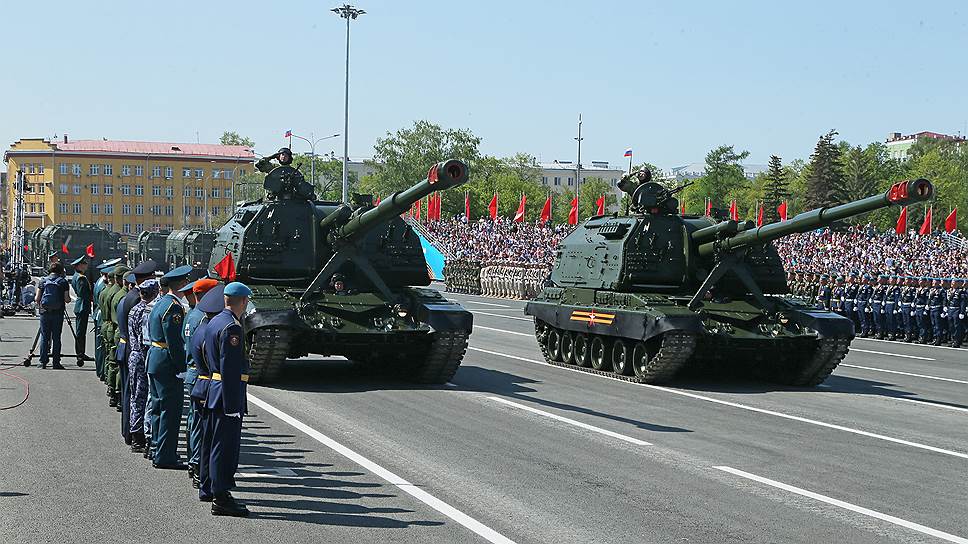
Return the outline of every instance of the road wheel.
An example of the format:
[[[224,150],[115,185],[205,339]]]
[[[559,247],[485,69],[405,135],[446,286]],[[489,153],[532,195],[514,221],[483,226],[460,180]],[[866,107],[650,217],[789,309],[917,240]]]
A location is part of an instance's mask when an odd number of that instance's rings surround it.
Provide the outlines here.
[[[586,367],[590,366],[591,356],[591,340],[587,334],[576,334],[574,340],[574,363],[581,367]]]
[[[612,369],[615,374],[624,375],[632,375],[632,367],[629,355],[629,351],[625,342],[620,339],[616,339],[612,348]]]
[[[590,363],[593,369],[601,371],[608,371],[610,368],[610,360],[607,354],[605,343],[602,338],[597,336],[592,338],[590,346]]]
[[[567,331],[562,334],[561,345],[561,354],[562,360],[566,363],[571,364],[575,364],[575,335],[571,332]]]
[[[561,333],[556,329],[550,328],[546,336],[547,348],[549,358],[553,361],[558,362],[562,361],[561,352]]]
[[[656,356],[657,351],[653,350],[650,351],[645,342],[639,342],[634,345],[632,356],[632,369],[636,377],[643,379],[648,378],[649,368],[650,361]]]

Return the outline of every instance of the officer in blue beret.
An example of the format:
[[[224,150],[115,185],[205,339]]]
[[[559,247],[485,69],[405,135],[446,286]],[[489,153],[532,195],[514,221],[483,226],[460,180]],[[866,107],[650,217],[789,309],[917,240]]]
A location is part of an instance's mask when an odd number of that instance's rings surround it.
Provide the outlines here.
[[[248,380],[248,363],[244,351],[243,329],[239,320],[245,310],[252,292],[249,287],[239,282],[232,282],[224,288],[225,308],[210,320],[205,331],[205,352],[212,374],[204,408],[208,410],[207,433],[211,438],[208,471],[211,481],[212,515],[246,516],[250,513],[247,508],[233,498],[230,492],[235,485],[234,476],[238,466],[242,424],[242,416],[246,411],[246,384]]]
[[[88,264],[86,256],[82,256],[70,263],[74,270],[71,282],[76,298],[74,306],[74,313],[76,322],[75,351],[78,366],[83,366],[84,361],[88,359],[86,355],[86,336],[88,321],[91,313],[92,303],[92,288],[90,280],[86,274]]]
[[[180,463],[177,450],[184,394],[182,376],[186,369],[186,356],[182,329],[185,313],[180,290],[188,281],[188,277],[192,270],[192,266],[183,266],[171,270],[162,277],[167,280],[169,292],[159,298],[149,314],[148,327],[150,346],[147,363],[147,373],[150,378],[150,394],[153,400],[150,413],[151,429],[152,463],[155,468],[184,470],[186,466]]]
[[[209,388],[211,383],[211,368],[204,348],[208,322],[225,309],[224,284],[217,283],[204,293],[193,310],[202,316],[189,341],[191,358],[196,368],[197,375],[190,392],[191,400],[195,405],[197,411],[198,435],[196,439],[196,448],[193,452],[198,457],[197,475],[193,482],[199,490],[199,499],[204,502],[211,502],[213,498],[209,464],[211,453],[211,438],[209,430],[208,410],[205,406]]]

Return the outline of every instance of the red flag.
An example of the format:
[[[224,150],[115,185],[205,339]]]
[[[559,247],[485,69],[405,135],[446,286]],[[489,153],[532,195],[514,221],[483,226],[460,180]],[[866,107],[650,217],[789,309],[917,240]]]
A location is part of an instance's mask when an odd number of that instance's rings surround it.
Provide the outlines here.
[[[788,211],[787,210],[787,201],[783,201],[777,208],[778,213],[781,221],[787,220]]]
[[[543,207],[541,212],[540,221],[543,224],[547,223],[551,218],[551,206],[552,204],[551,199],[551,195],[549,194]]]
[[[498,197],[496,193],[495,193],[488,207],[489,212],[492,220],[496,219],[498,211]]]
[[[89,244],[85,249],[85,253],[88,257],[93,259],[95,256],[95,252],[93,244]]]
[[[67,244],[63,242],[61,250],[63,254],[69,254],[69,250]]]
[[[945,228],[946,232],[951,233],[957,229],[957,208],[954,208],[950,213],[945,220]]]
[[[931,233],[932,229],[932,217],[933,207],[929,207],[926,211],[925,217],[919,232],[919,234],[923,235],[927,235]]]
[[[421,218],[422,205],[422,201],[418,200],[415,204],[415,216],[414,214],[415,219],[420,220]]]
[[[285,138],[289,138],[292,136],[292,132],[291,130],[287,130],[284,135]]]
[[[763,226],[764,220],[764,211],[762,205],[760,205],[758,209],[757,222],[758,223],[756,223],[758,227]]]
[[[706,199],[706,211],[705,215],[707,216],[711,216],[711,207],[712,209],[711,201],[710,199]]]
[[[469,192],[465,191],[465,218],[468,223],[470,220],[470,211]]]
[[[219,276],[222,279],[230,282],[235,280],[236,272],[232,253],[228,253],[215,265],[214,270]]]
[[[901,210],[898,220],[896,224],[895,232],[898,234],[904,234],[907,229],[907,208],[905,205]]]
[[[435,219],[434,215],[435,205],[435,198],[432,193],[427,200],[427,220],[430,221]]]
[[[684,200],[681,204],[680,209],[680,213],[681,215],[685,215],[686,213],[686,208]]]
[[[735,221],[738,221],[738,213],[736,200],[732,200],[731,203],[729,212],[730,214],[731,219]]]
[[[377,196],[375,204],[375,206],[379,206],[379,205],[381,202],[381,198],[378,196]]]
[[[571,208],[568,217],[568,224],[573,225],[577,225],[578,221],[578,198],[577,196],[573,198],[571,204]]]
[[[439,220],[440,218],[439,207],[440,209],[440,195],[436,193],[432,194],[433,215],[428,217],[428,219]]]
[[[605,196],[603,193],[596,201],[596,207],[597,205],[596,215],[600,216],[605,214]]]
[[[526,194],[522,193],[520,202],[517,210],[514,215],[513,220],[515,222],[524,222],[526,199]]]

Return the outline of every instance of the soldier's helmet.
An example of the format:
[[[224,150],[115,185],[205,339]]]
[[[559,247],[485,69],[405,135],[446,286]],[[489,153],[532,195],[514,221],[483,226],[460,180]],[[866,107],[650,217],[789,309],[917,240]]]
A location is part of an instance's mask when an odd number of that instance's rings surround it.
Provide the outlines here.
[[[293,154],[291,150],[287,147],[283,147],[276,153],[276,157],[280,164],[284,165],[288,165],[292,163],[293,159]]]

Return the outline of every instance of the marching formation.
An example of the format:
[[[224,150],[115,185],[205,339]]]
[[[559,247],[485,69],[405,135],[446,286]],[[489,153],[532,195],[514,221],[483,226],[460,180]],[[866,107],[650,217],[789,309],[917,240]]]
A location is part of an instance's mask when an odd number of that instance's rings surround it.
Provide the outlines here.
[[[149,259],[130,269],[117,259],[101,263],[97,268],[100,277],[91,290],[83,273],[87,264],[83,258],[75,261],[74,287],[78,297],[75,310],[81,327],[81,315],[92,314],[95,328],[95,372],[105,385],[110,406],[120,412],[120,433],[126,445],[149,460],[155,469],[188,470],[193,486],[199,489],[199,501],[212,502],[212,515],[245,516],[250,512],[231,495],[239,459],[242,417],[246,412],[246,388],[248,365],[245,355],[242,329],[239,320],[248,303],[251,289],[237,281],[226,285],[207,278],[189,282],[192,266],[182,266],[157,277],[157,264]],[[181,434],[185,432],[187,465],[180,459],[178,447]],[[183,406],[188,402],[187,428],[181,429]],[[78,328],[79,354],[83,354],[83,328]],[[42,345],[42,368],[47,353]],[[55,369],[59,351],[55,346]],[[47,311],[42,301],[42,315]]]

